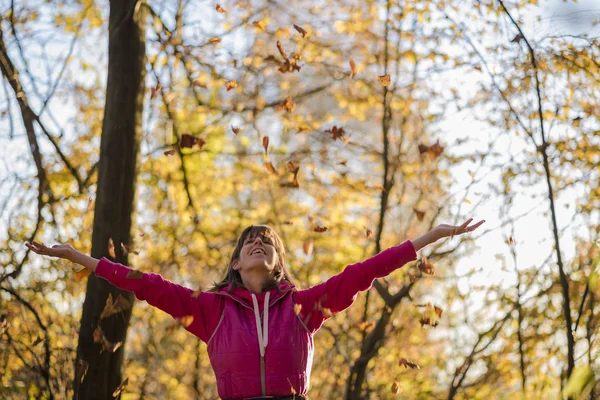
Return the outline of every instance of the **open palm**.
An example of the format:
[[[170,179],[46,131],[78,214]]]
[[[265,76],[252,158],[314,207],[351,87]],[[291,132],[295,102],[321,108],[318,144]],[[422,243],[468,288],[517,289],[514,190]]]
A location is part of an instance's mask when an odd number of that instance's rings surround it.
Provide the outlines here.
[[[474,218],[470,218],[463,224],[459,226],[452,225],[446,224],[442,224],[435,228],[440,238],[447,237],[452,237],[455,235],[459,235],[465,233],[474,231],[476,229],[486,221],[484,220],[480,221],[474,225],[468,226]]]
[[[62,245],[58,244],[48,248],[45,244],[34,241],[31,243],[24,243],[29,249],[38,254],[48,256],[68,259],[72,255],[74,250],[71,245],[66,244]]]

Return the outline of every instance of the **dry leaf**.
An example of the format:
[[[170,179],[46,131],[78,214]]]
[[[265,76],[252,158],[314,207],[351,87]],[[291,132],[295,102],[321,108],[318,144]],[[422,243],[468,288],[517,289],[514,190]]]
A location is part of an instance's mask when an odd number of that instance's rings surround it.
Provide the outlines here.
[[[212,44],[216,44],[221,42],[221,38],[217,37],[211,37],[208,42]]]
[[[278,175],[278,174],[275,168],[271,162],[270,161],[266,161],[265,160],[264,165],[267,171],[268,172],[274,175]]]
[[[76,374],[76,380],[80,383],[82,383],[85,377],[88,370],[89,365],[88,362],[83,360],[79,359]]]
[[[264,31],[266,27],[266,24],[264,20],[259,20],[261,21],[256,21],[252,22],[252,25],[257,28]]]
[[[306,255],[310,255],[312,253],[313,249],[313,243],[312,239],[309,239],[305,241],[303,247],[304,252]]]
[[[280,187],[286,187],[295,188],[299,188],[299,184],[297,179],[295,176],[291,182],[286,182],[280,183]]]
[[[204,139],[195,137],[195,136],[188,134],[182,134],[180,141],[180,144],[179,144],[181,148],[191,148],[195,145],[199,145],[200,149],[207,143]]]
[[[400,393],[400,387],[398,382],[396,381],[394,382],[393,383],[391,389],[392,393],[396,395]]]
[[[345,134],[345,131],[343,127],[340,127],[334,126],[331,128],[324,131],[330,134],[333,140],[339,139],[343,139]]]
[[[379,76],[378,75],[377,79],[380,84],[385,87],[389,86],[391,82],[389,73],[385,75]]]
[[[366,238],[369,239],[372,235],[372,231],[369,229],[365,227],[364,228],[366,231]]]
[[[176,150],[175,149],[171,149],[166,151],[165,150],[164,155],[169,156],[174,155],[176,154]]]
[[[143,277],[143,272],[139,271],[135,269],[130,269],[127,274],[126,277],[128,279],[139,279]]]
[[[226,87],[227,91],[238,87],[236,80],[231,80],[226,82]]]
[[[207,85],[203,83],[202,83],[200,79],[196,78],[195,80],[194,78],[193,84],[200,87],[205,88],[207,88]]]
[[[352,79],[356,76],[357,72],[356,66],[354,61],[351,57],[349,60],[349,62],[351,70],[351,74],[350,78]]]
[[[434,145],[428,146],[423,144],[419,144],[418,146],[420,154],[427,153],[433,159],[441,155],[444,149],[439,143],[439,139]]]
[[[91,210],[93,205],[93,201],[91,197],[89,197],[88,201],[87,210]]]
[[[121,242],[121,247],[125,256],[126,255],[129,253],[132,253],[136,255],[139,255],[139,251],[135,250],[132,250],[131,246],[130,245],[126,245]]]
[[[126,377],[123,381],[115,390],[112,395],[114,397],[118,397],[128,384],[128,377]]]
[[[506,244],[510,244],[509,245],[514,243],[514,241],[512,237],[512,236],[510,237],[506,240],[505,241]]]
[[[241,131],[241,129],[237,127],[231,126],[233,133],[237,136]]]
[[[151,88],[151,99],[157,98],[156,97],[158,93],[159,93],[162,88],[163,87],[159,84],[155,85],[157,86]]]
[[[518,43],[523,39],[525,38],[519,33],[520,34],[518,34],[509,42],[514,43]]]
[[[421,323],[421,327],[423,327],[425,325],[429,325],[433,327],[435,327],[438,325],[438,321],[433,322],[431,318],[427,316],[419,318],[419,322]]]
[[[115,249],[114,243],[112,238],[109,238],[108,245],[108,250],[109,256],[113,258],[113,259],[116,258]]]
[[[420,261],[419,259],[418,267],[424,274],[433,275],[434,275],[434,269],[433,264],[429,263],[426,257],[424,255]]]
[[[279,40],[276,43],[276,45],[280,54],[282,58],[286,59],[288,58],[286,53],[283,47],[283,46]]]
[[[303,38],[305,38],[307,34],[307,31],[303,29],[303,28],[295,24],[293,24],[293,26],[296,30],[298,32],[302,35]]]
[[[292,113],[295,109],[296,105],[293,101],[291,96],[287,96],[284,100],[277,108],[278,111],[282,110],[286,110],[288,113]]]
[[[193,315],[187,315],[189,316],[184,316],[180,318],[175,318],[175,323],[171,325],[166,328],[166,331],[169,332],[173,331],[177,327],[181,326],[185,328],[189,327],[193,321],[194,318]]]
[[[333,314],[329,308],[323,308],[322,310],[322,314],[327,318],[331,318],[333,315]]]
[[[296,315],[299,315],[302,309],[302,305],[300,304],[294,304],[294,311]]]
[[[288,171],[291,173],[296,174],[298,173],[299,169],[299,165],[298,165],[293,161],[289,161],[287,164]]]
[[[418,220],[421,221],[423,221],[425,214],[426,213],[417,209],[414,209],[415,212]]]
[[[264,136],[262,139],[262,145],[264,149],[265,153],[267,153],[269,145],[269,138],[268,136]]]
[[[325,227],[319,226],[315,226],[312,230],[315,232],[321,233],[327,231],[327,228]]]
[[[198,297],[202,292],[203,291],[199,289],[199,290],[194,291],[191,295],[191,297],[195,298],[199,298]]]
[[[91,274],[91,270],[85,267],[75,273],[75,278],[76,280],[80,280],[84,278],[89,276]]]
[[[226,13],[226,10],[219,4],[217,4],[216,7],[216,11],[220,13]]]
[[[419,366],[415,363],[404,358],[401,358],[399,361],[399,365],[402,366],[404,366],[406,368],[416,369],[420,369],[420,366]]]

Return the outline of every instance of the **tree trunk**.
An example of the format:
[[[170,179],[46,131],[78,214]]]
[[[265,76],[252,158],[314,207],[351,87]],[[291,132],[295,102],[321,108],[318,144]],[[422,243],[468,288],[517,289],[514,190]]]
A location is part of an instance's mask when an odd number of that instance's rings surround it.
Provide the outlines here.
[[[110,5],[109,28],[109,54],[107,88],[98,171],[97,193],[94,216],[91,256],[96,258],[107,257],[109,237],[114,241],[117,262],[127,265],[127,257],[121,250],[121,243],[130,244],[138,157],[141,135],[145,70],[145,7],[136,6],[137,0],[111,0]],[[78,360],[85,360],[90,366],[82,383],[74,382],[76,399],[111,399],[113,391],[121,384],[124,346],[119,347],[114,353],[104,351],[100,354],[101,346],[93,341],[93,333],[106,302],[108,294],[112,292],[113,300],[119,293],[133,304],[134,298],[132,293],[119,290],[106,281],[92,274],[88,279],[86,297],[83,307],[77,352]],[[125,342],[131,314],[130,309],[102,320],[101,327],[110,342]]]

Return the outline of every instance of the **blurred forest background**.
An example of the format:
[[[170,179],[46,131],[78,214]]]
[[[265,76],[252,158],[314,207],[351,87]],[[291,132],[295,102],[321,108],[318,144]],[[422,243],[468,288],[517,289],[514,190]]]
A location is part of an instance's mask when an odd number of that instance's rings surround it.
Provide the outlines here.
[[[488,222],[473,234],[437,242],[419,252],[419,259],[374,284],[351,308],[328,321],[315,336],[316,350],[309,394],[314,399],[518,399],[600,399],[599,327],[600,75],[599,5],[590,0],[581,4],[527,0],[343,0],[339,1],[189,0],[0,0],[0,249],[0,399],[52,399],[81,398],[164,399],[217,398],[215,381],[203,343],[181,328],[174,328],[172,318],[93,276],[76,275],[76,264],[37,256],[24,247],[24,242],[65,243],[98,258],[105,256],[195,289],[204,289],[223,276],[238,235],[247,225],[265,223],[275,228],[286,244],[290,271],[303,288],[317,284],[351,264],[420,235],[442,223],[460,224],[470,217]],[[109,296],[133,305],[111,315],[103,314]],[[95,328],[101,325],[105,337],[94,337]]]

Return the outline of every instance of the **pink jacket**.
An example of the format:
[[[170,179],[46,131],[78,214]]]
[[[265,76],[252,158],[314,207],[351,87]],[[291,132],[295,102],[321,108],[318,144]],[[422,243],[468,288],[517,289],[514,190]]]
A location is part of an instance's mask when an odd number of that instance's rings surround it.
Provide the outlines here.
[[[344,310],[353,304],[359,291],[369,290],[375,279],[386,276],[410,261],[416,260],[417,256],[412,242],[408,240],[398,246],[394,246],[364,261],[349,265],[340,273],[320,284],[304,290],[298,290],[287,283],[281,283],[278,288],[258,294],[237,287],[231,294],[226,287],[215,293],[201,292],[197,298],[192,297],[192,290],[166,280],[159,274],[147,273],[136,279],[125,278],[131,268],[102,258],[98,264],[95,274],[107,280],[119,288],[134,292],[137,299],[143,300],[177,318],[192,315],[194,321],[185,329],[207,343],[209,357],[216,377],[219,396],[224,399],[240,399],[248,397],[289,395],[293,393],[306,394],[310,383],[310,376],[314,352],[313,336],[321,326],[331,315]]]

